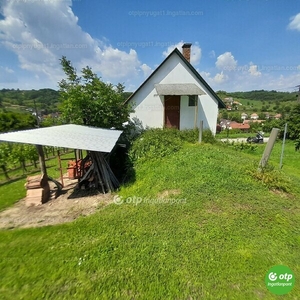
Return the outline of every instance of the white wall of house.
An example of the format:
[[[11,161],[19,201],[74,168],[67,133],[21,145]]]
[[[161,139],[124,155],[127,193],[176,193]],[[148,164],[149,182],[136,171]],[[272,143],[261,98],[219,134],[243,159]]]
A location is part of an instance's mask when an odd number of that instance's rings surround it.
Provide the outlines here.
[[[136,111],[130,115],[131,119],[135,117],[142,121],[143,126],[156,127],[162,128],[164,125],[164,97],[158,95],[154,84],[160,84],[193,83],[202,89],[206,94],[198,97],[197,127],[199,124],[200,120],[203,120],[203,126],[215,132],[218,112],[218,103],[210,94],[208,90],[199,82],[197,78],[186,65],[178,56],[175,52],[161,67],[131,99],[129,103],[133,104],[133,109]],[[195,112],[195,107],[188,107],[188,96],[181,96],[180,125],[180,129],[190,129],[194,128]]]
[[[197,106],[189,106],[189,100],[188,96],[181,96],[180,109],[180,130],[194,128],[195,121],[195,117],[197,117],[197,112],[194,111],[197,110]]]

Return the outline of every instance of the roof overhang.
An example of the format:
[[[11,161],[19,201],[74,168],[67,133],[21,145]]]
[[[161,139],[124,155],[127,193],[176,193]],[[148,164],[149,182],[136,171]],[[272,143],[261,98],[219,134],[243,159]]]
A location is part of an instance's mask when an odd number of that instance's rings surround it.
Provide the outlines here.
[[[191,83],[189,83],[184,84],[156,84],[155,87],[158,95],[163,95],[161,96],[168,95],[205,95],[206,93],[200,88],[195,84]]]
[[[0,134],[0,141],[12,142],[30,144],[60,147],[75,149],[79,149],[102,152],[111,152],[122,132],[118,130],[105,129],[80,125],[68,124],[69,125],[64,125],[34,129],[12,132]]]

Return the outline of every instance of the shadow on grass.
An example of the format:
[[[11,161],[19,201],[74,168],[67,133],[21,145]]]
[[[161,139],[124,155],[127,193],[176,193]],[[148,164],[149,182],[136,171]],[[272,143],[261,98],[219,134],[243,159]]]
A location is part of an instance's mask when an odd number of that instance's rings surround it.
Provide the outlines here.
[[[41,170],[39,169],[35,169],[33,170],[21,175],[13,177],[5,181],[1,181],[0,183],[0,187],[3,186],[4,186],[17,181],[25,178],[29,175],[32,175],[37,173]]]

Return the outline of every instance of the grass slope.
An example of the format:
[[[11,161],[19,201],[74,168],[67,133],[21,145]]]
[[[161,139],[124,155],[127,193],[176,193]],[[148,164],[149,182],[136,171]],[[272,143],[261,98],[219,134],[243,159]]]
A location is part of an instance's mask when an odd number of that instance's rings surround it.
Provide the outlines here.
[[[190,299],[276,299],[265,287],[264,276],[270,267],[280,264],[290,266],[296,277],[296,286],[284,299],[297,299],[300,289],[297,280],[300,276],[299,260],[300,256],[300,213],[299,194],[292,189],[293,194],[273,193],[247,173],[257,163],[257,159],[226,147],[206,145],[186,145],[182,150],[163,159],[138,163],[136,167],[136,182],[122,189],[119,195],[124,204],[113,204],[88,217],[83,217],[70,224],[45,228],[7,231],[0,231],[0,272],[1,280],[0,299]],[[154,203],[164,196],[168,199],[163,203]],[[134,205],[134,196],[143,202]]]

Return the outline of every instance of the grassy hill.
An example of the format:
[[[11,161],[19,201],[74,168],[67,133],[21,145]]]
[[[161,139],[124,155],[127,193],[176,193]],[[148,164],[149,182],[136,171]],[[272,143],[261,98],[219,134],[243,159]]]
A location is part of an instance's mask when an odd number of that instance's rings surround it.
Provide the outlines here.
[[[43,111],[47,113],[56,112],[58,108],[58,102],[59,95],[58,91],[51,89],[30,90],[26,90],[2,89],[0,92],[0,98],[3,106],[8,110],[20,112],[23,112],[27,110],[35,111],[36,108],[39,111]]]
[[[0,92],[0,109],[2,105],[7,111],[24,112],[29,111],[33,112],[36,110],[41,111],[46,114],[56,112],[58,111],[59,103],[59,91],[51,89],[29,90],[2,89]],[[130,92],[124,92],[124,101],[133,93]]]
[[[241,112],[251,113],[254,112],[260,113],[261,112],[267,112],[275,114],[278,113],[284,114],[290,112],[292,108],[297,102],[298,98],[297,99],[298,92],[282,92],[272,91],[258,90],[256,91],[240,92],[236,92],[228,93],[224,91],[218,91],[217,93],[220,98],[224,100],[226,98],[231,97],[235,101],[239,101],[242,105],[238,107],[238,111]]]
[[[254,177],[263,147],[259,147],[255,152],[242,152],[226,146],[204,144],[198,145],[184,144],[178,151],[164,157],[137,161],[135,168],[135,181],[122,188],[115,200],[117,204],[111,204],[89,217],[82,217],[69,224],[32,229],[0,230],[0,272],[1,280],[0,299],[193,299],[275,299],[274,295],[267,290],[264,281],[265,274],[272,266],[281,264],[289,266],[296,276],[296,285],[290,293],[284,296],[285,299],[297,299],[300,289],[297,279],[300,275],[299,261],[300,257],[300,224],[299,153],[294,152],[293,143],[286,146],[283,172],[266,173],[265,185]],[[271,158],[276,167],[281,144],[277,144]]]

